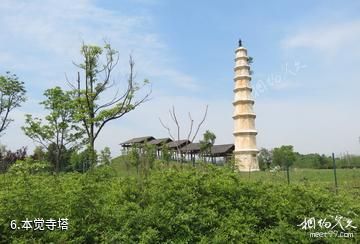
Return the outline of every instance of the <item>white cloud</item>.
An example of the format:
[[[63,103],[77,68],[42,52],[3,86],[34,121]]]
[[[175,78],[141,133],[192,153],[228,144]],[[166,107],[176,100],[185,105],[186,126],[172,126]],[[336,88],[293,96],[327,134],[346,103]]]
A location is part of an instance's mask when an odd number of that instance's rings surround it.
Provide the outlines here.
[[[167,81],[178,87],[193,89],[196,85],[196,80],[192,77],[175,68],[174,63],[166,57],[171,57],[170,51],[167,47],[151,29],[152,23],[152,17],[144,15],[139,16],[124,14],[122,10],[112,11],[100,8],[94,5],[93,1],[88,0],[74,1],[69,0],[59,1],[50,0],[45,2],[40,0],[30,1],[16,1],[4,0],[0,6],[0,27],[4,36],[8,36],[0,49],[0,65],[20,69],[31,69],[37,73],[50,72],[56,73],[57,80],[64,80],[64,73],[73,71],[72,61],[79,57],[79,49],[81,42],[101,44],[104,39],[110,42],[120,52],[121,58],[120,68],[126,68],[128,54],[132,52],[137,58],[138,70],[141,70],[143,76],[166,76]],[[184,81],[178,78],[183,77]]]
[[[341,51],[345,50],[349,47],[359,47],[360,35],[360,20],[355,20],[336,24],[308,25],[297,31],[293,34],[282,41],[282,46],[286,48],[308,48],[317,50],[321,51],[325,53],[336,54]]]

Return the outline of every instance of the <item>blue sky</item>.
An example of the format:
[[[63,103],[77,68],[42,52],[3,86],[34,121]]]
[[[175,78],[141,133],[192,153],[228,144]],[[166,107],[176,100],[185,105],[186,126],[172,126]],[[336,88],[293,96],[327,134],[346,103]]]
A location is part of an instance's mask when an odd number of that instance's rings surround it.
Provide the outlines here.
[[[126,63],[130,53],[134,54],[139,81],[148,77],[152,84],[152,100],[139,109],[120,120],[109,124],[97,142],[97,148],[110,147],[114,156],[119,154],[119,143],[129,138],[146,135],[165,138],[168,134],[159,124],[159,118],[171,125],[167,110],[174,104],[182,124],[182,135],[186,134],[188,124],[187,113],[191,112],[194,118],[199,120],[206,104],[210,106],[208,117],[201,133],[208,128],[217,135],[217,143],[232,143],[232,117],[234,49],[240,36],[253,59],[253,85],[256,96],[255,110],[257,114],[258,146],[270,148],[292,143],[297,151],[304,153],[316,152],[329,154],[333,152],[339,154],[345,152],[360,154],[360,115],[356,112],[359,106],[360,74],[360,3],[356,1],[164,1],[157,0],[97,1],[88,0],[39,1],[2,0],[0,6],[0,27],[2,34],[0,49],[0,73],[10,70],[15,73],[25,82],[28,92],[28,101],[11,115],[15,120],[0,139],[1,143],[13,149],[27,145],[31,151],[35,144],[23,134],[20,128],[24,122],[24,114],[29,113],[42,116],[46,113],[39,104],[44,90],[57,85],[66,88],[65,75],[74,80],[77,71],[72,62],[80,62],[79,48],[82,42],[102,45],[104,38],[120,51],[121,61],[114,75],[115,80],[124,81],[127,73]]]

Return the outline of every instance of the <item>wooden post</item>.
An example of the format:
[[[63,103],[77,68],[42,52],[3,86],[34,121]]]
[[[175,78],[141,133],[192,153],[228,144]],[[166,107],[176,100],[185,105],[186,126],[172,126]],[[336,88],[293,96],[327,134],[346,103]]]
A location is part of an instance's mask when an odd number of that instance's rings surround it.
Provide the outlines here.
[[[338,192],[338,187],[337,178],[336,169],[336,165],[334,153],[332,153],[333,165],[334,176],[335,184],[335,191],[337,195]]]

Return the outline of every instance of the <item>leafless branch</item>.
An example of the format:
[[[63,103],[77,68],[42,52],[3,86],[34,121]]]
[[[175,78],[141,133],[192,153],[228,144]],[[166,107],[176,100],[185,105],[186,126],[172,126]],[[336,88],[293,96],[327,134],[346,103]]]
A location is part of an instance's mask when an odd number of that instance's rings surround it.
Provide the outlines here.
[[[169,135],[172,140],[175,140],[172,134],[171,135],[171,131],[169,127],[164,124],[160,118],[159,119],[159,120],[162,126],[167,130]]]
[[[198,133],[201,126],[204,122],[206,118],[208,109],[208,105],[206,105],[206,109],[202,120],[201,121],[198,125],[195,133],[191,141],[192,142],[193,142]]]
[[[190,121],[190,127],[189,132],[187,138],[187,140],[189,140],[192,132],[194,120],[192,118],[190,112],[188,114]]]
[[[66,73],[64,73],[66,81],[70,87],[74,90],[76,90],[76,88],[69,80]]]

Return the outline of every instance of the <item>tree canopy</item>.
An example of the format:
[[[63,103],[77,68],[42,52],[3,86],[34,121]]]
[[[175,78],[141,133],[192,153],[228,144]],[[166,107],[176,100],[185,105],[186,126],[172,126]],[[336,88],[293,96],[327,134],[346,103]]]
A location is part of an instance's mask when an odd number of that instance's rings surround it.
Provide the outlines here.
[[[9,116],[10,112],[14,109],[21,106],[21,103],[25,102],[26,98],[25,96],[26,92],[24,85],[24,82],[20,81],[17,75],[6,72],[6,75],[0,77],[0,136],[13,120]]]
[[[26,117],[25,124],[22,128],[26,135],[49,150],[51,146],[51,151],[55,153],[54,157],[55,171],[60,171],[62,155],[66,150],[66,148],[71,149],[79,145],[79,141],[82,137],[83,131],[74,120],[75,104],[71,97],[71,93],[63,91],[59,86],[45,91],[44,96],[47,98],[41,103],[48,112],[44,120],[40,118],[27,114]]]

